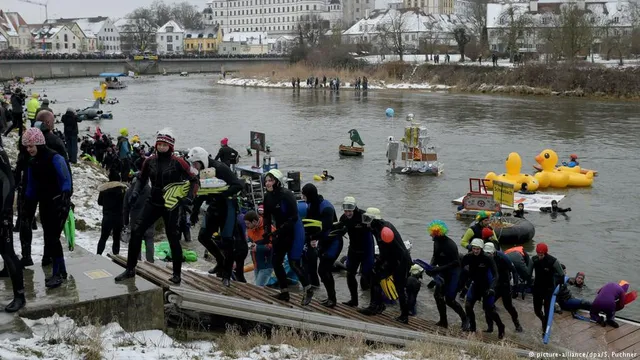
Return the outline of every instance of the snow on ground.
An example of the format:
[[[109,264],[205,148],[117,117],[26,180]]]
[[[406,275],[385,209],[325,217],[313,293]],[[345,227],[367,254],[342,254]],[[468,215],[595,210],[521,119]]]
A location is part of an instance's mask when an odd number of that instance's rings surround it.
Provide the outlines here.
[[[66,317],[56,316],[34,320],[22,319],[32,331],[34,337],[15,340],[0,340],[0,359],[24,360],[61,359],[73,360],[87,358],[89,353],[95,358],[121,360],[128,359],[153,360],[158,359],[257,360],[304,359],[340,360],[342,357],[326,354],[317,354],[304,349],[299,349],[286,344],[257,346],[247,351],[231,351],[221,348],[213,342],[201,341],[183,343],[176,341],[160,330],[152,330],[127,333],[117,322],[100,327],[92,326],[77,326],[74,321]],[[411,358],[410,353],[397,350],[388,352],[369,353],[359,358],[363,360],[398,360]],[[459,359],[472,359],[461,350]]]
[[[240,78],[229,78],[225,79],[220,79],[217,84],[225,85],[249,87],[274,88],[292,88],[291,82],[273,82],[268,78],[262,79]],[[385,84],[383,81],[378,84],[369,84],[369,90],[390,89],[410,89],[433,90],[446,90],[452,87],[445,85],[440,85],[436,84],[432,85],[427,83],[403,83]],[[353,90],[351,83],[347,82],[341,84],[341,88],[346,89]]]

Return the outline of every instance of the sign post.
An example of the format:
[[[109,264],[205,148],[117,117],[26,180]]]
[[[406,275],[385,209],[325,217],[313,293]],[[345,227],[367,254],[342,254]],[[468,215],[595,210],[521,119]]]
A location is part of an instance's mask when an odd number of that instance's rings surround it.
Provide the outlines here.
[[[514,185],[506,182],[494,181],[493,184],[493,199],[498,203],[506,206],[513,207],[514,203]]]
[[[256,165],[252,168],[260,168],[260,151],[265,151],[266,144],[265,139],[265,134],[260,132],[250,131],[250,148],[256,151]]]

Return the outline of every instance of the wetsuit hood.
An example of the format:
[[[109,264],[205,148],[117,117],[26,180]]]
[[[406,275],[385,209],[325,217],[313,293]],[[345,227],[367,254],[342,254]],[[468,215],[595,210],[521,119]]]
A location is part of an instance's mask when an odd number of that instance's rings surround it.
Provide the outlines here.
[[[304,185],[301,192],[305,196],[306,200],[307,203],[312,204],[320,202],[320,196],[318,195],[318,191],[314,184],[307,184],[305,185]]]

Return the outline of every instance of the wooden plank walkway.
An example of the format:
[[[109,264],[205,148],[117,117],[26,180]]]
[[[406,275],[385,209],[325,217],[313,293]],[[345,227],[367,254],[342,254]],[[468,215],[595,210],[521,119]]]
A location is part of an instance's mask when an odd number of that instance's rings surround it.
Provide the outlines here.
[[[479,331],[475,334],[468,334],[461,331],[458,324],[451,325],[449,329],[438,328],[434,322],[418,317],[410,317],[409,324],[402,324],[393,319],[399,315],[395,308],[390,308],[381,315],[373,316],[362,315],[353,308],[340,304],[331,310],[318,303],[316,299],[307,307],[300,306],[301,294],[291,293],[291,302],[285,302],[277,300],[269,295],[275,294],[277,290],[246,283],[233,282],[231,287],[224,287],[218,277],[183,269],[181,288],[234,297],[259,303],[263,303],[307,311],[313,313],[328,315],[379,325],[474,341],[479,341],[491,344],[499,344],[525,350],[540,350],[545,348],[540,339],[540,323],[531,310],[530,303],[515,302],[520,314],[520,320],[530,332],[523,334],[508,332],[505,340],[499,340],[496,332],[489,334]],[[596,352],[635,353],[639,355],[615,357],[621,359],[640,359],[640,324],[621,320],[619,329],[608,327],[604,328],[594,323],[574,319],[568,311],[555,315],[552,338],[552,344],[557,348],[578,352]],[[174,285],[167,280],[172,274],[170,263],[151,263],[139,261],[137,269],[138,275],[167,290]],[[123,256],[110,256],[114,262],[124,267],[127,261]],[[509,329],[509,319],[503,318]],[[480,311],[475,316],[483,316]]]

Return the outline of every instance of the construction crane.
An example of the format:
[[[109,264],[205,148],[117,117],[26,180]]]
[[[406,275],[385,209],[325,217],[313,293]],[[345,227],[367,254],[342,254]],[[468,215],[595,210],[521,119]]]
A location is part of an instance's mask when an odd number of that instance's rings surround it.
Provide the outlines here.
[[[48,1],[45,3],[43,3],[31,0],[18,0],[18,1],[32,4],[37,5],[44,7],[45,11],[45,21],[48,20]]]

